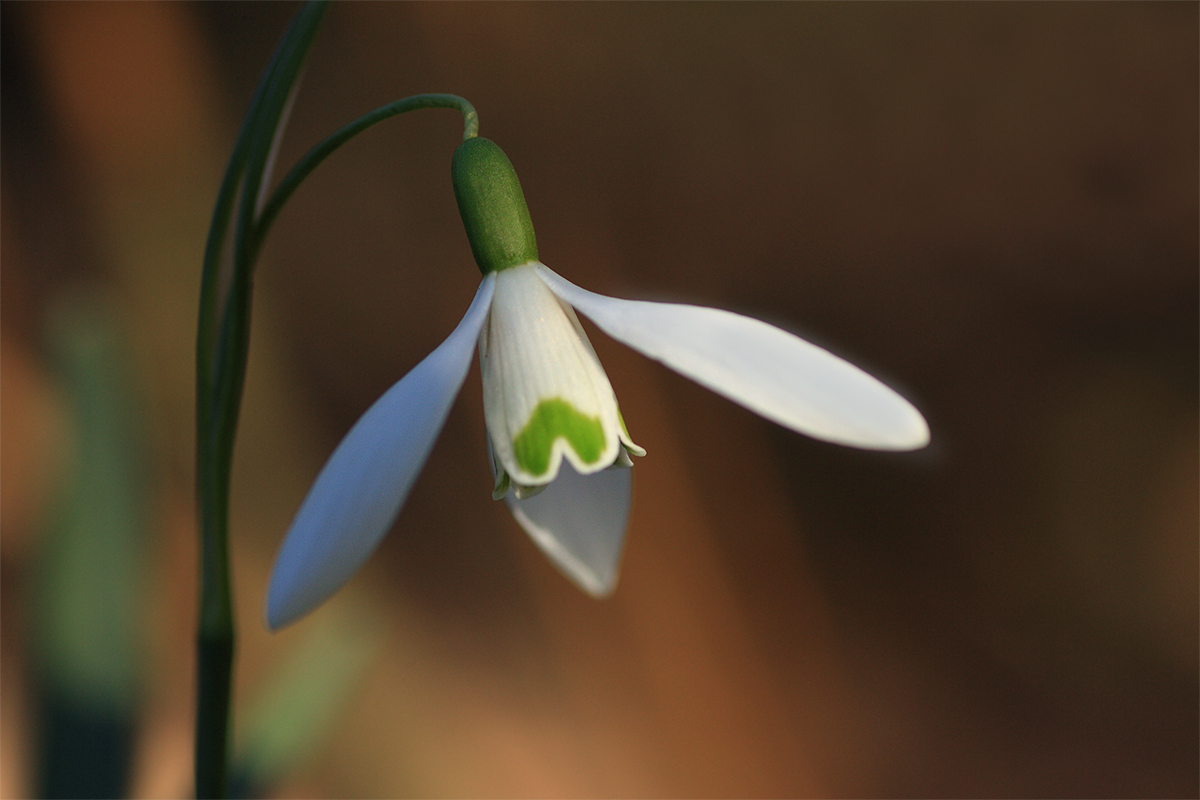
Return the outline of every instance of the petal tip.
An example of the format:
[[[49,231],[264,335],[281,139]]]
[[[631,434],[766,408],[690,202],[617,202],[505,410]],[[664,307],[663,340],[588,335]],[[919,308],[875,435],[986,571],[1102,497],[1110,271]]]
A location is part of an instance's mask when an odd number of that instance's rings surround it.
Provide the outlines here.
[[[523,501],[508,498],[508,505],[515,519],[543,552],[568,579],[591,597],[599,599],[610,595],[616,587],[630,504],[631,469],[608,470],[584,476],[569,467],[539,496]]]
[[[903,431],[896,436],[892,448],[898,451],[911,451],[925,448],[931,442],[931,433],[927,422],[921,413],[910,405],[909,408],[910,414]]]
[[[931,441],[930,431],[925,419],[913,408],[911,417],[902,424],[884,431],[879,430],[856,441],[837,442],[866,449],[897,452],[915,451],[925,448]]]
[[[614,574],[606,581],[602,581],[597,578],[595,582],[585,584],[576,580],[581,588],[592,598],[598,600],[606,599],[612,596],[615,591],[618,581],[618,575]]]
[[[306,602],[303,597],[298,596],[295,587],[285,588],[285,582],[276,574],[272,578],[269,588],[265,609],[265,621],[267,629],[272,632],[276,632],[296,622],[312,610],[318,604],[310,601]]]

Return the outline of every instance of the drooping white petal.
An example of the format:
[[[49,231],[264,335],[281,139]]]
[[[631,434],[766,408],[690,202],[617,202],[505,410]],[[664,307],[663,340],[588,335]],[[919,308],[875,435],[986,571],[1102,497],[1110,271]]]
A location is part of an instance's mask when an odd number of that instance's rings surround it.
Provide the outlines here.
[[[863,371],[823,349],[761,321],[721,310],[689,305],[615,299],[587,291],[569,282],[541,264],[536,269],[554,293],[593,321],[605,333],[724,396],[781,425],[822,440],[870,449],[901,450],[920,448],[929,441],[929,430],[922,415],[897,393]]]
[[[494,291],[494,275],[485,276],[466,315],[446,340],[369,408],[337,447],[302,503],[277,557],[268,593],[267,622],[272,629],[291,623],[317,606],[344,584],[370,556],[398,514],[437,437],[468,370],[479,333],[486,320]]]
[[[623,436],[616,399],[606,376],[573,311],[547,288],[534,268],[535,261],[496,272],[496,288],[489,319],[479,337],[485,418],[496,459],[515,485],[540,487],[556,478],[563,457],[582,475],[608,468],[618,457]]]
[[[587,475],[581,475],[569,464],[559,470],[558,477],[541,492],[521,501],[511,493],[505,498],[515,518],[535,542],[565,575],[589,594],[600,598],[610,594],[616,585],[630,507],[632,468],[614,467]]]

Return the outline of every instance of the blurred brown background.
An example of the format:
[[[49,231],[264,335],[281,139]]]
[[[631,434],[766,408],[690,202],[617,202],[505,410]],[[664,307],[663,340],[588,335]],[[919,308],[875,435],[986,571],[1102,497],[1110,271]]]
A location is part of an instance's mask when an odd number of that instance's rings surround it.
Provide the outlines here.
[[[278,790],[281,796],[1197,796],[1198,786],[1198,12],[1196,4],[517,4],[336,3],[318,36],[280,158],[285,167],[327,132],[382,103],[429,90],[465,95],[521,174],[545,262],[569,279],[604,294],[684,300],[747,312],[790,328],[870,369],[909,396],[930,419],[934,444],[923,453],[883,455],[835,448],[783,431],[595,334],[633,437],[650,452],[636,467],[635,502],[620,587],[609,601],[589,600],[550,567],[489,492],[478,375],[473,372],[408,505],[380,553],[337,599],[292,630],[266,634],[260,615],[271,555],[319,465],[358,414],[452,330],[479,281],[449,187],[449,163],[462,123],[447,110],[389,120],[346,147],[313,175],[278,221],[258,270],[254,339],[234,488],[240,645],[238,700],[250,700],[295,643],[340,625],[361,624],[376,649],[326,732]],[[29,793],[25,595],[53,478],[65,458],[61,395],[44,354],[43,320],[62,294],[79,286],[104,287],[123,316],[154,463],[147,678],[134,793],[181,796],[188,788],[195,552],[191,487],[193,338],[201,251],[212,203],[241,115],[295,4],[3,3],[3,20],[3,796]]]

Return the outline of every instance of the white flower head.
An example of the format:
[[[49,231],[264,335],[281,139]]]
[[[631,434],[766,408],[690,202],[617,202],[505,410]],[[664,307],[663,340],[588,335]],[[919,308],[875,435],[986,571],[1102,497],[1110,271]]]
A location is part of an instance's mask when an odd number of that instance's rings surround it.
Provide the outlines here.
[[[269,591],[266,615],[270,628],[285,626],[309,612],[340,588],[370,556],[398,514],[437,437],[478,347],[482,371],[484,411],[495,478],[494,497],[505,499],[518,523],[568,577],[593,596],[607,595],[615,586],[630,502],[632,455],[645,455],[627,433],[612,388],[575,314],[579,311],[610,336],[782,426],[827,441],[870,449],[901,450],[921,448],[930,440],[926,421],[911,404],[865,372],[820,348],[764,322],[713,308],[610,298],[578,288],[540,263],[524,197],[509,160],[494,143],[478,137],[465,140],[455,153],[452,173],[459,206],[483,280],[465,317],[443,343],[379,399],[352,428],[329,459],[300,508],[277,557]]]

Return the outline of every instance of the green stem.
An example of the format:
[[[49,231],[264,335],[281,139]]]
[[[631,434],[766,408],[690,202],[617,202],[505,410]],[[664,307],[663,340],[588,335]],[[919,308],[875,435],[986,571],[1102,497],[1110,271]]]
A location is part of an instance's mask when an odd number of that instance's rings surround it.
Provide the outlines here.
[[[200,534],[200,603],[197,636],[197,706],[195,740],[195,793],[198,798],[224,798],[228,792],[228,764],[235,639],[228,536],[228,513],[232,455],[244,378],[249,322],[249,277],[260,242],[246,233],[252,229],[253,204],[265,180],[266,169],[286,105],[326,9],[325,2],[311,2],[302,7],[280,43],[259,84],[231,156],[218,196],[204,256],[197,342],[197,498]],[[231,222],[238,218],[232,249],[228,248]]]
[[[253,269],[268,229],[296,188],[327,157],[360,132],[389,117],[422,108],[457,108],[464,116],[464,140],[477,136],[478,122],[474,108],[465,99],[453,95],[429,94],[409,97],[376,109],[332,134],[307,153],[283,179],[267,203],[259,208],[269,177],[269,168],[303,62],[328,4],[314,0],[302,7],[267,67],[235,145],[218,197],[204,257],[197,342],[197,496],[201,544],[201,590],[197,646],[198,669],[195,756],[195,789],[197,798],[224,798],[228,791],[228,764],[235,641],[229,553],[229,505],[232,462],[249,345]]]
[[[299,185],[321,162],[353,137],[384,120],[410,111],[427,108],[452,108],[460,111],[464,119],[463,141],[478,136],[478,114],[470,102],[459,96],[448,94],[422,94],[405,98],[383,106],[342,127],[313,147],[288,173],[281,181],[259,216],[257,231],[260,238],[265,237],[267,231],[284,205]]]

